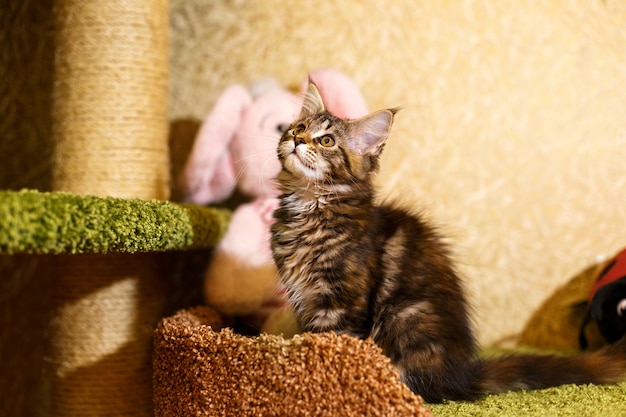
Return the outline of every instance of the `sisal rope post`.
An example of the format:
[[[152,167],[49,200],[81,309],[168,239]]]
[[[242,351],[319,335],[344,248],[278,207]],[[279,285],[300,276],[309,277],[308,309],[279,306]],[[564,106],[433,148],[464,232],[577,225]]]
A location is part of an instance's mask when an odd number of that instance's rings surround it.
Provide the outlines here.
[[[113,0],[103,1],[57,0],[54,9],[56,37],[55,81],[53,103],[53,131],[55,146],[53,162],[53,190],[82,194],[128,198],[165,199],[169,197],[169,177],[167,131],[167,83],[168,9],[167,0]],[[50,332],[51,386],[51,414],[58,416],[152,416],[151,361],[152,331],[161,315],[165,297],[157,258],[155,254],[112,255],[65,255],[57,257],[53,297],[54,309]]]

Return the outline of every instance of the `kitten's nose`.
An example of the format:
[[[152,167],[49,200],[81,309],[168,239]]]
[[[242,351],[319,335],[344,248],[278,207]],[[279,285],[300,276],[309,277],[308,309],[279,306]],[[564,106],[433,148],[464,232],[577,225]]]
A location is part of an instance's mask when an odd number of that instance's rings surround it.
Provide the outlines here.
[[[302,135],[298,135],[294,137],[294,141],[296,146],[303,144],[306,144],[306,140],[304,136]]]

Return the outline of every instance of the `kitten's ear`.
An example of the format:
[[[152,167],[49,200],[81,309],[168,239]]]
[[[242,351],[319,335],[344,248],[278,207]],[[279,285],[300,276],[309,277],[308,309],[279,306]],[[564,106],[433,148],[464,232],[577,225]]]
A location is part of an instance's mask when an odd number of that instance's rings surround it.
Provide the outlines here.
[[[318,88],[313,81],[309,77],[309,82],[307,90],[305,94],[304,99],[303,106],[300,114],[299,119],[302,119],[309,116],[323,112],[326,110],[320,94]]]
[[[398,109],[387,109],[378,111],[371,114],[360,119],[350,121],[351,126],[349,144],[352,149],[361,155],[371,154],[374,155],[380,152],[384,143],[389,135],[393,121],[394,116]]]

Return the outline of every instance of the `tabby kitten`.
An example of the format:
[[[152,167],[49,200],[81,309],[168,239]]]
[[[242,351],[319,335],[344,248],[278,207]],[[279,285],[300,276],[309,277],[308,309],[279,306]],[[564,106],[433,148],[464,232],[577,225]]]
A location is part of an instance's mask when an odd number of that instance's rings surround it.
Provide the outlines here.
[[[282,193],[272,229],[272,251],[281,278],[302,330],[316,332],[332,331],[361,338],[371,337],[398,370],[402,381],[428,401],[435,402],[445,399],[475,400],[486,393],[496,393],[514,389],[537,389],[569,383],[609,383],[621,381],[626,371],[626,344],[623,340],[596,353],[575,357],[521,355],[482,360],[476,357],[477,346],[470,324],[467,300],[449,252],[435,229],[416,214],[390,204],[374,204],[373,178],[379,167],[379,157],[389,133],[396,110],[381,110],[357,120],[342,120],[327,112],[316,86],[310,82],[300,117],[285,132],[280,140],[278,154],[282,167],[278,180]]]

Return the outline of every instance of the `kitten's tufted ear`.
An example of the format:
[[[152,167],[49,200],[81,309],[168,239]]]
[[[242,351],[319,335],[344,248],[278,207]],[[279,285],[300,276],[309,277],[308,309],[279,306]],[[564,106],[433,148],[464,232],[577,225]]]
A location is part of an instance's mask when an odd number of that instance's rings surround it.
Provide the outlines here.
[[[313,81],[309,77],[309,82],[307,90],[305,94],[302,109],[299,118],[300,119],[319,113],[323,112],[326,110],[320,94],[318,88]]]
[[[359,119],[350,121],[350,132],[349,145],[353,150],[361,155],[369,154],[374,155],[378,154],[382,149],[384,143],[389,135],[393,121],[394,116],[398,109],[387,109],[378,111]]]

